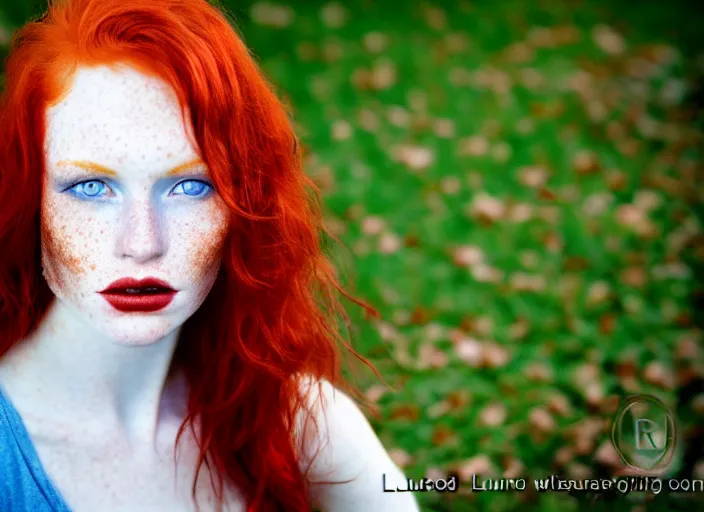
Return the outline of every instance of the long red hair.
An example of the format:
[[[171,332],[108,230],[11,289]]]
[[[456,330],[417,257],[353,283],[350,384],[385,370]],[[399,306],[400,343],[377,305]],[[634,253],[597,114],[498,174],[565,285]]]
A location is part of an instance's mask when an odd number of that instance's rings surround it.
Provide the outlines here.
[[[247,498],[248,510],[310,511],[307,475],[299,469],[299,445],[293,432],[298,421],[310,413],[300,389],[300,375],[323,379],[349,390],[341,375],[342,356],[348,352],[363,360],[338,332],[340,318],[347,319],[338,299],[339,293],[375,314],[372,309],[345,293],[320,247],[325,232],[321,219],[319,193],[303,172],[301,151],[286,111],[225,16],[204,0],[51,0],[46,14],[15,32],[6,69],[6,89],[0,100],[0,338],[0,357],[37,327],[53,297],[40,271],[39,225],[46,109],[66,94],[77,66],[128,64],[162,79],[173,88],[218,192],[232,212],[232,227],[225,247],[221,272],[205,303],[184,326],[173,364],[183,367],[189,382],[188,414],[179,434],[198,423],[199,471],[205,463],[214,475],[216,492],[222,497],[223,485],[233,484]]]

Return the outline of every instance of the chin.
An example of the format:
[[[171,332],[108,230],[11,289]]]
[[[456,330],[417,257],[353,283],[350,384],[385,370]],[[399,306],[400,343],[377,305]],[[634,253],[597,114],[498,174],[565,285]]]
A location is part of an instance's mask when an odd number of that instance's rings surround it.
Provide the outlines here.
[[[105,334],[107,338],[120,345],[129,346],[147,346],[157,343],[181,327],[193,312],[193,305],[186,295],[180,295],[162,310],[147,312],[132,311],[132,312],[119,311],[105,303],[100,305],[90,318],[96,327]]]
[[[113,320],[107,325],[100,326],[102,331],[106,333],[107,337],[116,344],[126,346],[148,346],[157,343],[174,332],[181,325],[172,321],[168,321],[164,318],[146,317],[132,316],[122,318],[117,321]]]
[[[90,322],[95,330],[102,334],[105,338],[118,345],[127,346],[147,346],[155,344],[171,334],[182,325],[185,320],[178,315],[161,313],[137,313],[113,315],[106,315],[99,312],[90,316]]]

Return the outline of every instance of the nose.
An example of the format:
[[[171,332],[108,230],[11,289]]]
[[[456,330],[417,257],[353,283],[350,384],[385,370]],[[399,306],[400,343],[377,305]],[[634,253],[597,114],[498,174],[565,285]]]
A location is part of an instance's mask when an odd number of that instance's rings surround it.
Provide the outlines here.
[[[165,249],[165,241],[158,212],[150,200],[146,198],[142,200],[132,200],[123,205],[124,209],[121,216],[117,248],[118,256],[122,258],[129,258],[138,263],[145,263],[163,256]]]

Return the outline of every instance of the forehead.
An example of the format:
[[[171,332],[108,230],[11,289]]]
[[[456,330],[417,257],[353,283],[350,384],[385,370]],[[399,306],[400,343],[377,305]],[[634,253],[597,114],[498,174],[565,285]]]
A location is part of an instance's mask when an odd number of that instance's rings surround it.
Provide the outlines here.
[[[197,156],[194,148],[188,138],[176,96],[167,84],[157,77],[146,75],[131,67],[124,66],[114,69],[102,67],[79,67],[68,91],[61,101],[47,110],[47,130],[45,144],[46,156],[50,164],[62,159],[85,160],[97,161],[105,165],[126,165],[150,167],[182,161]]]

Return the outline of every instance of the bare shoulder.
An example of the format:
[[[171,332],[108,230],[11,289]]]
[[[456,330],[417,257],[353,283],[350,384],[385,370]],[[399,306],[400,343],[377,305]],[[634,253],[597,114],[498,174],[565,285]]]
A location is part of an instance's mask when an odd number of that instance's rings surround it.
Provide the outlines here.
[[[415,499],[411,493],[396,493],[384,492],[384,475],[388,482],[399,482],[405,478],[402,472],[391,459],[362,411],[353,399],[326,381],[320,381],[304,378],[301,382],[301,391],[306,398],[307,409],[299,417],[298,434],[302,436],[301,469],[308,472],[313,502],[325,512],[350,512],[362,509],[411,512],[418,510]]]

